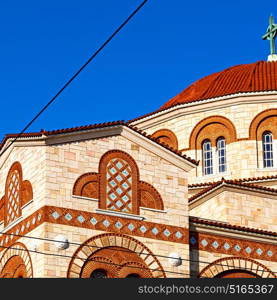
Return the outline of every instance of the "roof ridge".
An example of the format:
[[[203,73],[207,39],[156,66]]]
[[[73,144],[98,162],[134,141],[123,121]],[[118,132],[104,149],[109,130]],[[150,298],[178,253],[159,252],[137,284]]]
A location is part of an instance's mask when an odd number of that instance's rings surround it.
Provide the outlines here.
[[[272,179],[277,179],[277,175],[269,175],[267,176],[262,176],[258,177],[246,178],[233,179],[234,181],[243,182],[253,181],[257,181],[262,180],[260,181]],[[188,184],[188,187],[199,187],[209,185],[211,185],[217,182],[204,182],[202,183]]]
[[[48,136],[60,134],[64,134],[68,133],[94,129],[107,127],[114,126],[125,126],[147,138],[152,141],[182,158],[186,160],[195,165],[199,165],[199,161],[197,161],[184,154],[179,150],[169,146],[165,143],[161,142],[156,138],[154,138],[150,135],[134,126],[129,124],[122,120],[118,121],[115,121],[102,123],[98,123],[87,125],[68,128],[53,130],[47,131],[42,128],[40,132],[26,133],[21,134],[20,137],[33,137],[44,136],[42,135]],[[5,136],[0,145],[0,152],[6,142],[9,138],[18,137],[20,134],[10,134]]]
[[[277,193],[277,189],[273,188],[265,187],[258,185],[246,183],[242,183],[241,181],[237,180],[229,180],[222,178],[221,181],[218,181],[214,183],[208,187],[196,194],[190,197],[189,196],[188,202],[192,202],[192,201],[209,192],[215,188],[219,186],[224,184],[234,185],[241,187],[244,187],[254,189],[262,190],[264,191]]]
[[[255,233],[264,234],[268,235],[277,236],[277,232],[260,229],[237,225],[229,224],[227,224],[223,222],[215,220],[200,219],[199,217],[191,216],[189,218],[191,222],[192,222],[209,225],[221,227],[237,230]]]

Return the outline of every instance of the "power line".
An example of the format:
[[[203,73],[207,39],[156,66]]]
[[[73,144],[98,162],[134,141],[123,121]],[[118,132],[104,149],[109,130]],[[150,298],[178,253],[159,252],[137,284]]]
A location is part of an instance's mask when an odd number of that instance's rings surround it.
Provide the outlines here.
[[[108,38],[93,54],[79,69],[62,87],[51,99],[35,116],[22,130],[8,146],[4,148],[4,149],[0,155],[0,157],[4,154],[15,141],[22,136],[22,135],[36,120],[55,100],[71,83],[85,68],[107,45],[121,30],[138,12],[148,1],[149,0],[144,0],[127,18]]]
[[[0,232],[0,234],[2,234],[10,236],[15,236],[23,238],[27,238],[32,239],[44,241],[52,242],[56,243],[63,242],[65,241],[61,241],[52,239],[35,237],[21,235],[8,233]],[[203,261],[199,260],[194,260],[182,258],[179,260],[191,262],[189,263],[211,264],[212,262]],[[172,259],[172,257],[163,255],[155,254],[153,252],[153,256],[163,258],[168,258]],[[86,245],[86,247],[91,248],[101,249],[104,247],[93,245]],[[149,253],[139,252],[131,250],[133,252],[140,255],[149,255]],[[73,242],[67,242],[72,245],[82,246],[84,244]],[[229,266],[230,265],[219,263],[213,263],[213,265],[225,266]],[[121,249],[117,249],[118,251],[125,252],[129,252],[130,250]],[[277,272],[271,271],[266,271],[265,269],[264,273],[268,273],[273,272],[271,273],[277,274]],[[242,268],[245,270],[251,270],[253,269],[247,268]],[[105,248],[112,251],[114,250],[110,248],[109,248]],[[31,251],[37,253],[39,253],[36,251]],[[72,258],[74,256],[68,256]],[[5,247],[8,248],[10,247]]]
[[[49,256],[55,256],[64,258],[68,258],[72,259],[73,257],[69,255],[62,254],[50,253],[39,251],[25,249],[19,248],[14,247],[0,246],[0,248],[16,250],[34,253]],[[90,258],[86,259],[75,256],[74,258],[81,260],[85,262],[91,261],[100,262],[104,264],[116,266],[122,266],[119,264],[115,264],[115,263],[99,261],[100,260]],[[170,273],[178,275],[185,275],[187,276],[191,274],[185,273],[177,272],[166,270],[161,270],[162,273],[162,271],[165,273]],[[146,267],[145,268],[136,266],[129,266],[128,264],[128,267],[137,269],[154,271],[158,271],[158,269],[153,269]]]

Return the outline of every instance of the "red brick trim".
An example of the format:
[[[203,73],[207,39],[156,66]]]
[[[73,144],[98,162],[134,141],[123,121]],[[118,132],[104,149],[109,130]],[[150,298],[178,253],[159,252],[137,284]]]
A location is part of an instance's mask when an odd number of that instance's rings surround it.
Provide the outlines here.
[[[0,246],[9,247],[19,239],[21,235],[26,235],[37,227],[45,222],[64,225],[103,231],[126,234],[132,236],[137,236],[183,244],[188,244],[189,238],[187,228],[163,224],[151,222],[141,221],[119,217],[105,215],[83,211],[52,206],[44,206],[17,224],[7,231],[8,235],[0,234]],[[4,249],[0,247],[0,253]],[[108,222],[108,226],[103,224]]]
[[[227,271],[232,270],[230,271],[238,270],[242,271],[245,270],[249,271],[248,265],[252,266],[251,267],[250,271],[252,274],[256,274],[257,277],[268,278],[277,278],[273,272],[268,268],[262,264],[254,260],[248,258],[240,257],[228,257],[226,258],[222,258],[215,261],[209,265],[204,268],[200,273],[198,277],[209,277],[211,278],[216,277],[220,274]],[[252,264],[247,264],[247,262],[249,262]]]
[[[5,201],[5,195],[1,198],[0,203],[0,222],[4,220],[4,215]]]
[[[28,137],[35,137],[50,136],[54,135],[70,133],[72,132],[85,131],[95,129],[110,127],[115,126],[125,126],[155,143],[165,148],[176,155],[181,157],[182,158],[195,165],[197,165],[200,163],[195,160],[182,153],[182,152],[173,148],[162,142],[157,141],[156,139],[151,137],[152,136],[134,126],[131,125],[122,121],[117,121],[115,122],[111,122],[96,124],[89,125],[85,126],[81,126],[72,128],[62,129],[52,131],[48,131],[42,130],[41,132],[37,133],[28,133],[22,134],[21,138]],[[9,138],[14,138],[18,136],[18,134],[8,134],[1,143],[0,146],[0,152]]]
[[[277,109],[275,108],[273,109],[268,109],[261,112],[257,115],[254,118],[251,122],[250,126],[249,127],[249,140],[257,140],[258,138],[258,130],[260,126],[264,120],[270,117],[275,117],[276,119],[277,113]],[[277,137],[276,132],[275,132],[276,128],[274,128],[273,129],[275,133],[275,138]],[[269,128],[269,130],[272,129],[272,128]]]
[[[211,192],[216,188],[223,185],[232,187],[233,186],[237,187],[238,188],[242,188],[246,189],[262,191],[266,192],[275,193],[277,194],[277,189],[266,187],[258,185],[252,184],[234,180],[227,180],[223,178],[221,179],[223,180],[214,183],[198,193],[189,198],[189,202],[191,202],[195,200],[203,195]]]
[[[5,251],[1,257],[0,262],[0,278],[14,278],[18,277],[31,278],[33,277],[33,270],[31,257],[29,252],[27,248],[24,244],[18,242],[13,244],[7,249]]]
[[[111,272],[107,266],[102,266],[112,278],[116,272],[117,276],[122,276],[125,274],[122,270],[124,266],[131,266],[133,263],[143,265],[144,269],[148,267],[156,271],[145,270],[148,271],[139,275],[147,274],[147,275],[151,274],[151,277],[166,277],[165,273],[159,261],[149,248],[147,247],[141,242],[131,237],[121,234],[107,233],[95,236],[89,239],[78,248],[73,255],[68,268],[67,277],[70,278],[82,277],[82,275],[88,275],[88,273],[94,269],[101,267],[101,265],[93,265],[89,260],[95,255],[98,259],[99,255],[101,258],[99,262],[101,263],[101,259],[107,259],[118,266],[111,267]],[[125,254],[126,258],[132,261],[124,261],[124,254],[120,253],[121,259],[123,256],[123,264],[120,264],[116,252],[107,249],[112,247],[129,250]],[[134,252],[144,253],[140,256]],[[86,270],[86,263],[88,263],[88,270]],[[100,254],[104,251],[104,257]],[[132,268],[133,274],[136,269]],[[96,244],[100,249],[95,247]],[[79,259],[82,257],[83,262]],[[117,272],[114,271],[116,267]]]
[[[200,232],[190,231],[190,247],[197,250],[206,251],[210,253],[221,253],[221,254],[238,256],[242,257],[277,262],[277,245],[263,242],[258,242],[241,238],[230,237],[209,233],[204,233]]]
[[[132,209],[129,213],[139,214],[139,201],[138,188],[139,174],[139,170],[135,161],[129,154],[120,150],[112,150],[105,153],[101,158],[99,164],[99,197],[100,199],[99,204],[99,208],[103,209],[107,209],[107,196],[108,198],[107,189],[108,182],[107,177],[107,167],[112,159],[121,159],[126,162],[129,166],[131,170],[131,174],[130,175],[132,180],[131,187],[131,201]]]
[[[11,222],[17,218],[21,216],[22,212],[21,210],[22,204],[22,168],[20,163],[18,162],[14,162],[10,168],[6,179],[5,188],[5,194],[4,215],[4,226],[6,226]],[[13,218],[9,213],[8,210],[10,201],[8,197],[9,186],[12,180],[12,178],[15,173],[15,171],[18,175],[18,187],[17,191],[19,195],[19,197],[17,205],[18,207],[18,211],[14,210],[14,214]]]
[[[75,181],[72,194],[78,196],[80,196],[94,198],[98,199],[99,197],[99,177],[98,173],[93,172],[89,172],[82,175]]]
[[[221,136],[225,137],[227,144],[234,142],[237,140],[236,130],[234,124],[230,120],[225,117],[221,116],[211,116],[206,118],[205,118],[196,124],[193,129],[190,135],[189,142],[189,146],[190,150],[195,149],[201,149],[201,146],[204,139],[210,139],[214,147],[217,139]]]
[[[230,229],[252,233],[263,234],[271,236],[277,237],[277,232],[269,231],[253,228],[252,228],[241,226],[236,225],[228,224],[222,222],[210,220],[203,219],[196,217],[190,216],[192,217],[189,217],[190,222],[193,223],[207,225],[223,228]]]
[[[161,129],[156,131],[151,135],[151,137],[156,139],[160,142],[164,142],[164,143],[168,144],[168,146],[175,148],[173,149],[178,149],[178,141],[177,137],[174,133],[174,132],[168,129]]]
[[[263,182],[264,181],[277,180],[277,175],[273,175],[269,176],[255,177],[249,178],[231,179],[235,182],[239,183],[255,181],[259,181]],[[218,182],[202,182],[204,183],[189,184],[188,187],[191,188],[202,188],[212,185],[216,184]]]
[[[139,221],[131,219],[89,212],[52,206],[47,206],[45,213],[45,221],[56,224],[60,224],[78,227],[111,232],[143,237],[160,240],[184,244],[188,244],[188,230],[187,228],[151,222],[145,221]],[[69,219],[66,217],[70,215]]]
[[[8,224],[16,219],[21,216],[22,212],[22,206],[28,202],[33,199],[33,192],[31,183],[27,180],[23,181],[23,174],[21,164],[18,162],[14,162],[10,168],[8,174],[6,178],[5,189],[5,193],[4,197],[0,200],[4,199],[4,226],[7,226]],[[12,181],[13,181],[13,177],[16,172],[18,179],[18,189],[19,197],[17,205],[18,207],[18,211],[17,209],[13,209],[14,216],[12,218],[11,214],[8,214],[8,208],[10,207],[14,208],[13,207],[8,198],[9,192],[9,186]],[[1,212],[0,215],[1,217]]]
[[[112,260],[106,257],[100,256],[94,256],[89,258],[89,261],[85,262],[79,275],[80,278],[90,278],[92,272],[98,269],[102,269],[106,271],[107,273],[107,277],[110,278],[116,278],[117,276],[117,266],[113,264]]]
[[[153,186],[148,183],[141,181],[139,182],[140,200],[140,206],[142,207],[146,207],[154,209],[163,210],[164,210],[164,206],[163,201],[159,193]]]
[[[22,184],[22,206],[24,205],[33,199],[33,191],[32,186],[30,182],[31,181],[25,180],[24,180]]]

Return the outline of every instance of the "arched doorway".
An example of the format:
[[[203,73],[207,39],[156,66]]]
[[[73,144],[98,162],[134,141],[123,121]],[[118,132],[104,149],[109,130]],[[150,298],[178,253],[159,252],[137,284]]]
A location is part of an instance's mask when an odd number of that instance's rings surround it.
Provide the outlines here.
[[[150,250],[140,242],[133,238],[120,234],[101,234],[90,239],[80,246],[74,254],[69,266],[68,273],[68,277],[72,278],[76,277],[81,278],[147,278],[154,277],[158,278],[165,277],[165,273],[160,263]]]

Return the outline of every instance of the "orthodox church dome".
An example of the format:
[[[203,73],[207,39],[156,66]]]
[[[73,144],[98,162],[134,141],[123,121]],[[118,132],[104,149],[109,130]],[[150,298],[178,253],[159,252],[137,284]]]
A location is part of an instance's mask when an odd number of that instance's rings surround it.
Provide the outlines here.
[[[277,61],[259,61],[251,64],[244,64],[231,67],[224,70],[207,76],[195,82],[180,93],[171,99],[162,106],[161,110],[175,105],[207,99],[230,95],[239,93],[252,92],[277,91]]]

